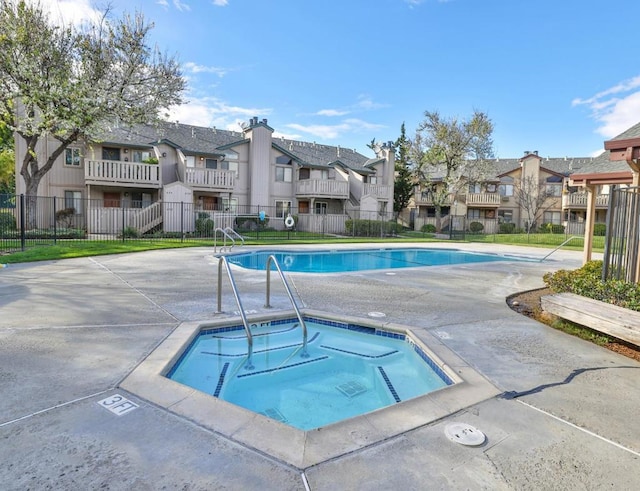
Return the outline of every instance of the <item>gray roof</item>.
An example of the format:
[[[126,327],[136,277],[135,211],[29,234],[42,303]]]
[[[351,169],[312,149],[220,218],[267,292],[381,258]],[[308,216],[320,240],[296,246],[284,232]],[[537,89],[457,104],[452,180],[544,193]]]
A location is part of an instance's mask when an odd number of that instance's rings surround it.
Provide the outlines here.
[[[624,131],[624,132],[611,139],[612,141],[619,140],[623,140],[636,138],[640,137],[640,123],[637,124]]]
[[[245,133],[177,123],[162,122],[155,126],[147,125],[114,128],[102,135],[99,140],[105,142],[130,146],[136,145],[143,146],[163,141],[179,148],[186,154],[197,154],[212,155],[224,153],[225,150],[246,142]],[[352,149],[275,137],[272,144],[289,154],[295,161],[304,166],[325,167],[341,164],[345,167],[364,173],[372,172],[364,166],[378,160],[369,158]]]
[[[603,152],[598,156],[594,158],[587,164],[574,173],[581,174],[606,173],[610,172],[629,171],[631,170],[625,160],[619,161],[610,161],[610,153],[608,150]]]

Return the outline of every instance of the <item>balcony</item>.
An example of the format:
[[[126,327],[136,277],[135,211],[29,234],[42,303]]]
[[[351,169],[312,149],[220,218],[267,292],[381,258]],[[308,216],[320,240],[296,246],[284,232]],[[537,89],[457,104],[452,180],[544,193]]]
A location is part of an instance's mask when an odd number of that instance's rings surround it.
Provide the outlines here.
[[[428,192],[419,192],[414,193],[414,200],[417,206],[434,206],[433,197],[432,193]],[[447,196],[442,206],[451,206],[453,202],[451,196]]]
[[[470,193],[466,195],[466,202],[467,206],[478,207],[482,206],[495,207],[499,207],[501,203],[501,196],[497,193]]]
[[[159,188],[161,185],[161,173],[160,166],[156,164],[135,163],[131,162],[104,160],[85,160],[85,183],[117,186],[126,185],[136,187],[142,187]]]
[[[563,196],[563,208],[569,208],[578,209],[582,208],[586,209],[587,203],[587,193],[571,193]],[[596,208],[607,208],[609,201],[609,194],[602,194],[595,197],[595,204]]]
[[[180,175],[182,181],[186,184],[195,189],[204,190],[224,190],[228,191],[233,190],[235,183],[235,171],[229,170],[217,170],[201,168],[184,168],[184,173]]]
[[[391,193],[391,186],[387,185],[378,184],[374,184],[364,183],[363,194],[366,195],[370,195],[378,199],[384,199],[388,198]]]
[[[317,198],[344,199],[349,199],[349,185],[347,181],[337,180],[305,179],[296,182],[296,197]]]

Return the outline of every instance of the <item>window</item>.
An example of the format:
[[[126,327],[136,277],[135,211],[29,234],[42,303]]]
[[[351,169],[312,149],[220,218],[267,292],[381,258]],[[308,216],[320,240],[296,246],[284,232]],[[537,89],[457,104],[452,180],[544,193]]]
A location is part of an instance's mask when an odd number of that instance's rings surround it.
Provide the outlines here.
[[[548,211],[544,212],[544,223],[561,224],[561,212],[559,211]]]
[[[501,179],[501,183],[498,187],[498,191],[501,196],[506,197],[513,196],[514,192],[514,186],[513,184],[514,180],[511,176],[506,176]]]
[[[371,176],[368,178],[368,182],[371,184],[377,184],[377,176]]]
[[[205,168],[210,169],[217,169],[218,167],[218,161],[215,159],[211,159],[207,158],[206,160],[205,158]]]
[[[320,179],[323,180],[328,180],[329,178],[329,171],[325,169],[324,169],[320,171]]]
[[[195,157],[193,156],[186,156],[186,167],[190,168],[194,168],[195,166]]]
[[[80,148],[66,148],[65,151],[65,166],[74,166],[79,167],[81,159]]]
[[[108,147],[103,147],[102,150],[102,160],[120,161],[121,160],[120,155],[120,148]]]
[[[289,214],[291,207],[291,201],[287,201],[277,200],[275,201],[276,209],[276,218],[284,218]]]
[[[233,213],[237,213],[237,210],[238,202],[237,198],[224,198],[222,199],[223,207],[224,211]]]
[[[502,223],[512,223],[513,219],[513,211],[511,210],[498,210],[498,214],[499,222]]]
[[[308,168],[302,168],[300,169],[299,170],[299,180],[306,180],[310,179],[310,169]]]
[[[479,209],[469,209],[467,212],[467,218],[470,219],[480,219],[481,217],[481,210]]]
[[[279,182],[292,182],[292,169],[289,167],[276,167],[276,181]]]
[[[558,183],[547,183],[545,186],[545,191],[547,196],[554,197],[558,197],[562,195],[562,184]]]
[[[307,201],[300,201],[298,204],[298,210],[299,214],[308,214],[309,212],[309,202]]]
[[[326,215],[327,213],[327,202],[315,202],[315,214],[322,215]]]
[[[148,151],[137,150],[133,150],[131,153],[132,161],[133,162],[141,163],[151,158],[151,153]]]
[[[487,184],[486,188],[488,193],[495,193],[496,191],[496,184],[490,183],[492,184]]]
[[[469,185],[468,192],[471,194],[477,194],[481,193],[481,188],[480,183],[470,183]]]
[[[82,214],[82,193],[79,191],[64,191],[65,204],[65,208],[73,208],[76,215]]]
[[[205,168],[215,170],[230,170],[235,172],[236,176],[238,175],[238,162],[229,162],[225,160],[220,161],[216,159],[207,158],[205,161]]]

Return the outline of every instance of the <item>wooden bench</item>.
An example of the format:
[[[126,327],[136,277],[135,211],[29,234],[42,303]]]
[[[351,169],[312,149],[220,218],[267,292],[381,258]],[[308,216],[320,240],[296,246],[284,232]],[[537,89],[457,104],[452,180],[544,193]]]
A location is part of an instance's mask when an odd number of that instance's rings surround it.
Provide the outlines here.
[[[600,301],[591,299],[571,293],[559,293],[541,297],[541,306],[543,310],[559,317],[627,342],[640,347],[640,312],[634,311]]]

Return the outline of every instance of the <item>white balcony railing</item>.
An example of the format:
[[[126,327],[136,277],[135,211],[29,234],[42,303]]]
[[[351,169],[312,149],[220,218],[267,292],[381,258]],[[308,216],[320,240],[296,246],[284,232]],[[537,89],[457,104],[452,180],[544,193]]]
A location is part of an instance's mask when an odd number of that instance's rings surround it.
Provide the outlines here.
[[[570,194],[564,195],[563,204],[564,207],[587,207],[587,193],[572,193]],[[595,197],[595,203],[596,207],[607,207],[609,202],[609,194],[602,194]]]
[[[349,186],[347,181],[337,180],[304,179],[296,182],[296,196],[313,197],[322,197],[340,199],[347,199],[349,196]]]
[[[99,160],[85,160],[85,181],[91,181],[104,183],[123,184],[142,184],[152,186],[160,186],[161,181],[160,166],[156,164],[134,163],[121,161]]]
[[[433,206],[434,201],[433,200],[433,194],[429,192],[416,192],[414,195],[414,199],[417,205],[429,205]],[[442,204],[444,206],[449,206],[453,204],[453,199],[452,201],[451,196],[447,196]]]
[[[499,206],[501,203],[501,196],[497,193],[470,193],[466,195],[466,204],[471,206],[476,205],[488,205]]]
[[[225,170],[218,170],[198,168],[185,168],[184,177],[184,183],[191,186],[199,188],[217,189],[232,190],[235,185],[235,171]]]
[[[391,191],[391,186],[387,185],[364,183],[364,195],[369,195],[373,196],[377,198],[386,198],[390,195]]]

